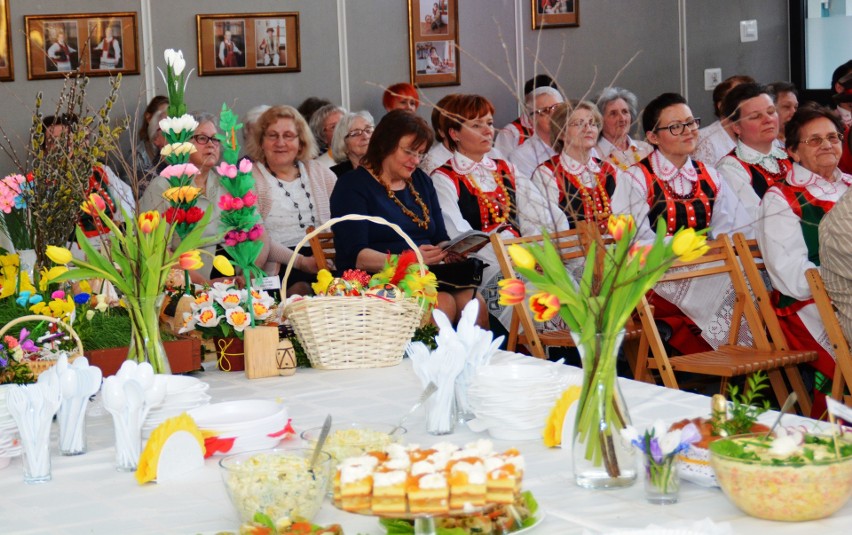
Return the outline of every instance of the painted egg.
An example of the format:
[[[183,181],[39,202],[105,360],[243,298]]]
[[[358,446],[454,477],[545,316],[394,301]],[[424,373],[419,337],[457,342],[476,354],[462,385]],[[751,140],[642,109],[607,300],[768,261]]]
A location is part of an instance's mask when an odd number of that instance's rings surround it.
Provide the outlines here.
[[[352,285],[347,281],[341,278],[335,278],[330,282],[326,291],[326,295],[331,296],[344,296],[349,294],[352,290]]]
[[[365,291],[365,295],[370,295],[393,301],[400,299],[404,297],[403,293],[396,285],[390,284],[382,284],[384,285],[374,286]]]

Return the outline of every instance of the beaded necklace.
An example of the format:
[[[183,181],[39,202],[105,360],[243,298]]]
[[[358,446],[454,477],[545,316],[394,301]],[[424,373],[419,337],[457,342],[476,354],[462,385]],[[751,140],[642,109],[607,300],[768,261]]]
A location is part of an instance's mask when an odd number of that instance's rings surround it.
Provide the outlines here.
[[[493,192],[496,200],[493,200],[482,190],[472,174],[466,175],[467,182],[473,187],[482,215],[489,214],[492,222],[498,224],[506,222],[509,218],[511,207],[511,200],[505,186],[503,181],[497,172],[492,171],[492,175],[498,188]]]
[[[380,173],[378,176],[369,170],[372,177],[376,180],[385,188],[388,198],[392,200],[401,210],[409,218],[419,227],[424,230],[428,229],[430,222],[429,210],[410,180],[405,180],[406,185],[408,190],[414,199],[415,203],[419,206],[422,212],[422,218],[419,217],[399,200],[389,184],[383,181]]]
[[[632,165],[641,161],[641,157],[636,146],[631,145],[625,152],[617,148],[613,149],[608,158],[611,163],[622,170],[626,170]],[[617,152],[623,158],[618,158]],[[630,156],[628,157],[628,152],[629,150]],[[632,159],[632,163],[628,161]]]
[[[311,226],[315,226],[315,217],[313,211],[314,207],[311,200],[311,196],[304,183],[298,164],[296,164],[296,177],[308,200],[308,207],[310,215]],[[279,187],[283,191],[285,195],[293,204],[297,211],[299,224],[300,228],[304,229],[308,226],[303,221],[303,217],[299,208],[299,204],[292,197],[289,191],[285,187],[282,181],[276,177],[276,182]]]
[[[579,192],[583,206],[584,213],[586,220],[599,221],[605,221],[611,213],[610,201],[605,186],[606,179],[603,167],[598,173],[593,173],[595,185],[591,188],[584,185],[578,176],[568,172],[560,161],[559,166],[560,174],[569,181]],[[563,189],[563,195],[567,196],[567,189],[563,181],[559,181],[560,188]],[[592,173],[587,168],[586,172]]]

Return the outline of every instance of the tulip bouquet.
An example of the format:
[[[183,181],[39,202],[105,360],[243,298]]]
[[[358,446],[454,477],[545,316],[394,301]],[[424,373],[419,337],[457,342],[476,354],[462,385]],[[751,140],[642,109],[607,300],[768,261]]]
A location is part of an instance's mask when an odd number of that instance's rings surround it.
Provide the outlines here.
[[[545,322],[559,314],[571,330],[583,358],[583,382],[577,410],[574,431],[575,474],[582,485],[577,464],[588,463],[593,471],[603,466],[606,476],[617,479],[623,477],[615,451],[617,441],[612,438],[630,422],[617,387],[615,362],[624,326],[643,295],[651,289],[676,259],[689,260],[699,257],[707,251],[705,236],[690,229],[681,230],[669,240],[664,223],[659,224],[653,244],[635,244],[636,227],[632,216],[609,216],[608,230],[615,242],[605,249],[601,240],[593,240],[588,247],[583,274],[579,282],[573,280],[564,266],[558,250],[548,239],[543,244],[511,245],[508,251],[517,270],[537,291],[529,297],[529,307],[536,321]],[[501,305],[523,304],[528,287],[521,279],[507,279],[500,282]]]

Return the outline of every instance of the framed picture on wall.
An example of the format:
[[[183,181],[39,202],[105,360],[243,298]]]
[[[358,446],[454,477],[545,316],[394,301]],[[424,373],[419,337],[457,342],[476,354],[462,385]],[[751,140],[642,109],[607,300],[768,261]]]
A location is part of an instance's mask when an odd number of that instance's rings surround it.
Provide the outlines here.
[[[0,81],[10,81],[14,80],[14,74],[11,41],[11,34],[10,13],[9,0],[0,0]]]
[[[460,78],[458,36],[458,0],[408,0],[409,14],[410,65],[411,83],[419,87],[460,85]]]
[[[70,73],[78,72],[89,76],[108,76],[116,74],[139,74],[137,17],[135,12],[105,13],[33,16],[25,16],[27,70],[28,80],[65,77]]]
[[[300,57],[299,12],[281,13],[261,13],[196,15],[199,76],[267,73],[282,72],[301,72]]]
[[[533,29],[563,27],[579,26],[579,0],[531,0],[531,16]]]

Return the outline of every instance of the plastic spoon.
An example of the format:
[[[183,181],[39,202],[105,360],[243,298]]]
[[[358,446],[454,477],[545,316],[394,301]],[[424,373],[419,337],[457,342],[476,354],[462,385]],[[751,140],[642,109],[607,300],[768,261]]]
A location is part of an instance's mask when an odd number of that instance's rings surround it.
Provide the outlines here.
[[[793,404],[797,401],[797,395],[795,392],[791,392],[786,399],[779,412],[778,416],[773,424],[769,430],[764,437],[764,440],[768,439],[771,436],[775,429],[779,424],[784,413],[791,408]]]

